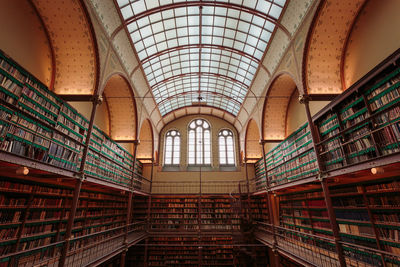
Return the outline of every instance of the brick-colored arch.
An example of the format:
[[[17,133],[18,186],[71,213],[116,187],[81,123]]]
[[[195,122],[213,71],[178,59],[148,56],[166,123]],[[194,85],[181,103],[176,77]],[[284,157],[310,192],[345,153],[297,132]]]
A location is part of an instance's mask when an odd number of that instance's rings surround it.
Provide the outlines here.
[[[278,141],[284,139],[286,136],[286,122],[287,110],[290,100],[292,94],[297,88],[296,84],[292,77],[288,73],[284,73],[277,76],[273,81],[270,87],[267,92],[267,96],[265,100],[264,105],[262,117],[262,135],[265,140],[276,140]]]
[[[111,138],[117,141],[120,140],[135,140],[137,136],[137,111],[132,89],[126,78],[118,74],[113,74],[108,80],[104,88],[104,92],[103,94],[106,99],[108,107],[110,120],[110,134]]]

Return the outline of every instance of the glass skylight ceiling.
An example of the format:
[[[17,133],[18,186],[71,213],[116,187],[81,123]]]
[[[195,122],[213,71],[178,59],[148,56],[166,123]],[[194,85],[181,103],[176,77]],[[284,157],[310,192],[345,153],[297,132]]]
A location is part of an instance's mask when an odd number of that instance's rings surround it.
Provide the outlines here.
[[[164,115],[176,109],[200,103],[222,109],[236,116],[240,109],[275,27],[275,22],[279,17],[284,6],[286,0],[229,0],[207,1],[159,0],[117,0],[120,9],[129,33],[146,75],[161,114]]]

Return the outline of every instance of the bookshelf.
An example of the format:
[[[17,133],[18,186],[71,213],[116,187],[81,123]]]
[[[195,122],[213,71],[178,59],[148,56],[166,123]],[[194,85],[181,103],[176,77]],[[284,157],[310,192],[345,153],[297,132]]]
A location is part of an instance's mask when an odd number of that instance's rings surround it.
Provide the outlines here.
[[[261,190],[267,187],[265,171],[263,158],[260,158],[255,164],[255,184],[256,190]]]
[[[139,247],[133,248],[136,250],[131,252],[129,257],[136,259],[135,265],[142,266],[142,261],[147,260],[147,266],[203,266],[207,267],[234,266],[233,240],[232,236],[222,236],[203,236],[199,238],[198,236],[154,236],[149,238],[147,248],[147,259],[143,258],[144,251]]]
[[[149,266],[191,266],[198,265],[199,263],[198,237],[178,237],[153,237],[149,238],[148,255],[147,261]],[[167,245],[168,249],[165,249]]]
[[[336,220],[334,223],[338,226],[340,238],[346,262],[361,265],[381,266],[384,259],[386,266],[397,266],[400,262],[400,238],[400,209],[399,205],[400,177],[394,177],[375,180],[370,180],[354,183],[331,185],[329,189]],[[277,246],[284,251],[289,251],[300,258],[315,257],[314,253],[327,256],[318,260],[327,260],[334,261],[337,256],[335,248],[334,238],[321,185],[313,184],[313,189],[306,190],[299,189],[289,193],[279,193],[278,197],[279,209],[279,226],[275,226],[277,230]],[[253,210],[253,216],[257,217],[257,211]]]
[[[27,263],[42,263],[57,262],[60,255],[72,203],[73,187],[67,183],[59,184],[53,182],[45,183],[32,179],[21,179],[9,177],[1,177],[0,188],[0,200],[1,212],[0,233],[1,237],[0,248],[0,266],[6,265],[11,261],[16,265],[21,266]],[[116,248],[122,247],[127,213],[127,195],[108,188],[95,188],[86,184],[81,190],[78,204],[77,213],[75,217],[72,231],[71,242],[66,260],[67,264],[71,262],[78,261],[84,264],[114,252]],[[138,226],[136,230],[143,231],[143,227]]]
[[[72,176],[82,170],[79,170],[82,153],[88,131],[89,121],[72,107],[51,91],[17,63],[0,51],[0,152],[17,155],[18,157],[70,171]],[[131,181],[135,175],[133,185],[136,190],[141,190],[143,181],[142,172],[143,165],[138,161],[134,164],[133,156],[94,125],[91,135],[88,154],[86,160],[84,173],[89,176],[128,188],[131,186]]]
[[[201,266],[232,266],[234,261],[234,250],[233,245],[234,241],[232,236],[203,236],[201,239],[202,244],[204,244],[201,251]]]
[[[165,196],[153,195],[151,205],[151,220],[150,229],[153,231],[174,231],[195,232],[199,231],[210,232],[240,231],[240,219],[239,214],[233,212],[231,202],[229,196],[207,195],[201,195],[200,200],[198,195],[170,196]]]
[[[240,217],[239,213],[234,211],[232,201],[229,196],[214,196],[202,196],[201,201],[201,209],[200,213],[201,219],[201,231],[240,231]]]
[[[254,195],[256,196],[251,196],[250,201],[250,208],[249,206],[251,216],[253,221],[263,221],[268,222],[270,218],[269,219],[268,208],[268,204],[265,195]]]
[[[267,167],[267,173],[269,181],[269,185],[272,187],[316,175],[319,170],[315,155],[315,152],[308,123],[306,123],[280,143],[265,155],[265,160]],[[265,189],[267,185],[265,167],[263,157],[255,163],[255,169],[256,175],[255,180],[256,186],[256,190],[260,190]]]
[[[133,209],[132,213],[133,212],[132,216],[133,222],[140,221],[145,221],[147,220],[148,212],[148,206],[149,196],[145,196],[135,195],[133,199]]]
[[[399,99],[400,87],[400,69],[397,65],[391,63],[398,61],[397,56],[397,52],[380,65],[377,71],[368,74],[327,107],[317,114],[313,119],[316,126],[320,141],[318,145],[320,152],[322,163],[326,171],[330,171],[339,169],[369,161],[373,159],[380,158],[399,152],[400,128],[400,123],[399,119],[400,115]]]
[[[176,231],[195,232],[199,230],[198,215],[199,217],[198,202],[198,196],[154,196],[153,194],[151,205],[151,223],[149,228],[153,231]]]
[[[264,155],[267,167],[266,173],[263,157],[255,163],[255,182],[257,192],[267,188],[266,175],[267,174],[270,188],[283,188],[289,183],[301,180],[306,183],[316,179],[319,174],[328,177],[364,169],[397,162],[396,156],[400,151],[400,68],[398,67],[400,52],[396,51],[357,82],[311,118],[313,128],[316,132],[316,139],[314,143],[308,122],[303,125],[275,147]],[[317,155],[320,159],[322,166],[318,166]],[[367,165],[372,161],[374,165]]]

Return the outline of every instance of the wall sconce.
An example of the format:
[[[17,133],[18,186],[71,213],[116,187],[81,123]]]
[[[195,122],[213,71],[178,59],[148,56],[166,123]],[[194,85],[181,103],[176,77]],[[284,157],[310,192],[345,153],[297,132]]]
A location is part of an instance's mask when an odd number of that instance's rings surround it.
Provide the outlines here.
[[[378,174],[382,174],[384,173],[384,169],[381,167],[374,167],[372,168],[371,169],[371,173],[374,175]]]
[[[25,175],[25,176],[29,174],[29,169],[27,167],[23,166],[24,167],[20,167],[16,169],[16,174],[19,175]]]

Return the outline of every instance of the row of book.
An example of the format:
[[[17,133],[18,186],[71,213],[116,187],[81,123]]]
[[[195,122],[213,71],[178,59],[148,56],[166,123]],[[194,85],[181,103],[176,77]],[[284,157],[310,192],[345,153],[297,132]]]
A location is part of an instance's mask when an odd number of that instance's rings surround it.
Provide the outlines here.
[[[400,78],[399,69],[389,65],[386,69],[362,88],[350,93],[346,99],[338,103],[324,114],[316,120],[320,136],[324,141],[321,145],[324,164],[327,170],[335,169],[344,167],[348,164],[353,164],[369,160],[375,158],[380,155],[389,155],[400,151],[399,143],[400,139],[400,108],[397,104],[400,94]],[[338,147],[342,147],[346,154],[345,156]],[[369,117],[377,112],[380,112],[377,116]],[[339,121],[337,114],[341,114]],[[343,134],[338,136],[341,130]]]
[[[0,118],[0,149],[11,153],[41,161],[54,166],[74,171],[79,171],[79,162],[89,121],[68,104],[63,101],[12,60],[0,53],[0,98],[6,102],[1,105]],[[132,179],[132,170],[142,174],[142,166],[139,161],[134,167],[133,157],[96,127],[94,127],[91,145],[107,157],[110,164],[106,165],[100,162],[100,168],[92,168],[86,173],[102,179],[116,180],[127,187],[131,183],[124,181]],[[113,168],[113,165],[121,166],[121,170],[119,167]],[[105,169],[114,169],[108,172]],[[136,182],[136,187],[141,188]]]

